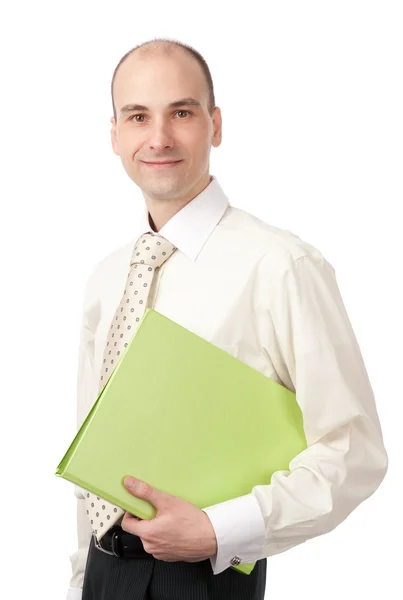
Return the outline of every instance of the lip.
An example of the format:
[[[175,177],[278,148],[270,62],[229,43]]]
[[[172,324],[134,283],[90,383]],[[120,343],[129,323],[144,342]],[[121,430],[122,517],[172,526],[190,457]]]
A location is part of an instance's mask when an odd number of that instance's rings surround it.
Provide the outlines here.
[[[154,162],[148,162],[142,161],[142,162],[151,168],[161,169],[166,168],[172,168],[182,162],[182,159],[177,161],[158,162],[152,163]]]

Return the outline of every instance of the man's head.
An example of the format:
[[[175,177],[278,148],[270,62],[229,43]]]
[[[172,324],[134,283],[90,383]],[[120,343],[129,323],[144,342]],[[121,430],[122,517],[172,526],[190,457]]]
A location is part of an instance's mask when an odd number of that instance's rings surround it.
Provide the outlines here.
[[[111,135],[113,150],[119,156],[128,175],[142,190],[145,195],[153,199],[167,199],[185,196],[193,190],[202,189],[210,181],[209,170],[209,159],[211,146],[219,146],[221,142],[221,118],[220,109],[214,105],[214,92],[209,70],[203,58],[194,50],[177,42],[166,40],[153,40],[136,47],[126,54],[116,67],[111,86],[114,115],[111,119],[112,126]],[[178,165],[165,168],[154,168],[146,162],[179,160]],[[186,104],[169,106],[182,99],[188,99]]]

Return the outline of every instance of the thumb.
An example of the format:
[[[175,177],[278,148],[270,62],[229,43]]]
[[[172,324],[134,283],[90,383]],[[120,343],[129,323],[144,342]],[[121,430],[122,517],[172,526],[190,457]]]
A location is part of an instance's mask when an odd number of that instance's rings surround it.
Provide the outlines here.
[[[149,502],[156,508],[162,508],[164,502],[165,505],[167,494],[154,488],[147,483],[139,479],[135,478],[131,476],[126,476],[124,480],[124,484],[127,490],[133,495],[138,498],[143,499]]]

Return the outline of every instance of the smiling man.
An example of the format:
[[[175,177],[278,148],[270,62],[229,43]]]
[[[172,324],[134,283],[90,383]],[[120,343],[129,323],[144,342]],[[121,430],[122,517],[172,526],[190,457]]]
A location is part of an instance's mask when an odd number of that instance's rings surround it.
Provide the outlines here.
[[[155,505],[156,518],[142,521],[77,486],[78,550],[71,556],[72,572],[68,600],[264,600],[267,558],[332,530],[377,489],[386,474],[388,462],[373,393],[356,339],[339,292],[334,269],[320,251],[291,232],[269,225],[246,211],[233,207],[209,167],[211,148],[221,145],[222,125],[220,108],[216,107],[210,70],[199,52],[179,42],[161,39],[148,41],[127,53],[116,67],[112,82],[113,111],[111,135],[113,151],[118,155],[129,178],[139,187],[145,200],[141,219],[133,225],[133,238],[99,262],[91,274],[86,287],[80,343],[77,404],[78,426],[82,423],[127,346],[147,306],[153,308],[296,393],[302,411],[308,448],[291,461],[287,470],[276,471],[267,485],[255,485],[248,494],[203,509],[156,489],[145,481],[125,479],[128,492]],[[257,562],[249,576],[230,567]],[[111,227],[127,216],[117,214],[111,206]]]
[[[118,68],[113,81],[114,115],[112,119],[112,141],[114,152],[119,155],[127,174],[142,190],[147,207],[157,231],[174,215],[207,187],[210,182],[209,161],[211,146],[218,147],[221,142],[221,110],[215,106],[202,68],[190,53],[177,48],[154,43],[141,48],[127,57]],[[146,99],[147,103],[140,103],[139,99]]]

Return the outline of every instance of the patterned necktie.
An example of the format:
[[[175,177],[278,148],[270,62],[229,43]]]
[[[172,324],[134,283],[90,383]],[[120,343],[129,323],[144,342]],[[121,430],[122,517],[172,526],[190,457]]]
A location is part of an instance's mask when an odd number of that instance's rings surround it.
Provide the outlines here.
[[[137,241],[133,249],[128,276],[123,296],[113,318],[109,329],[101,367],[101,373],[99,385],[99,393],[100,393],[121,357],[146,309],[150,290],[155,272],[173,253],[177,249],[170,242],[160,235],[151,233],[144,233]],[[124,516],[125,511],[103,499],[87,491],[85,494],[87,514],[98,542],[105,533]]]

